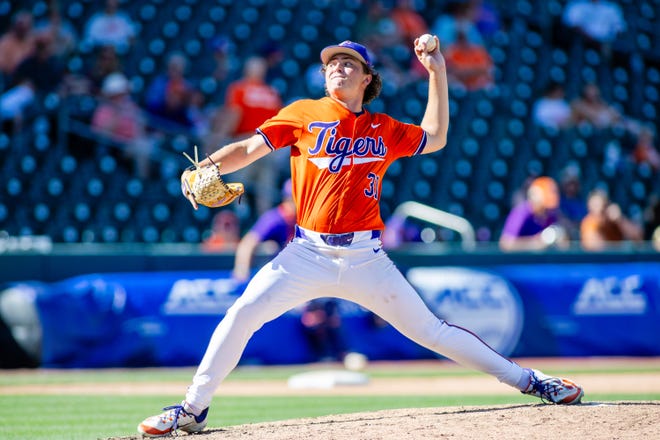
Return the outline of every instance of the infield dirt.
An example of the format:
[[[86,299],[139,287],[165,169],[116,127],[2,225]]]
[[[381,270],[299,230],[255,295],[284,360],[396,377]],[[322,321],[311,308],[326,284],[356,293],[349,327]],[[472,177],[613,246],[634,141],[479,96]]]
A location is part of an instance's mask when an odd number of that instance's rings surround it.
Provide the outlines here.
[[[458,407],[390,410],[235,426],[218,429],[210,429],[193,437],[202,440],[244,440],[248,439],[281,440],[305,439],[328,440],[360,440],[443,439],[523,439],[527,440],[548,439],[660,439],[660,402],[609,402],[605,403],[591,403],[575,406],[563,406],[539,404]],[[140,437],[128,437],[124,439],[137,439]]]
[[[582,439],[599,440],[660,439],[660,401],[644,402],[638,401],[600,402],[591,400],[588,394],[634,394],[660,392],[660,358],[634,359],[614,358],[609,359],[593,359],[521,360],[521,364],[545,369],[592,370],[621,368],[624,372],[582,373],[571,374],[571,378],[585,387],[586,393],[583,404],[570,406],[549,405],[535,402],[529,404],[401,409],[328,416],[216,428],[212,427],[194,437],[200,440],[291,440],[296,439],[333,440],[472,439]],[[402,379],[386,378],[370,380],[367,385],[352,387],[339,387],[329,390],[291,390],[282,382],[252,384],[241,382],[228,382],[221,386],[218,394],[318,394],[320,399],[325,394],[385,394],[392,395],[442,393],[449,395],[486,394],[511,394],[511,389],[487,376],[471,376],[463,378],[410,378]],[[392,367],[384,364],[370,364],[366,372]],[[420,368],[420,363],[399,363],[396,368]],[[643,367],[645,371],[625,372],[626,366]],[[458,368],[451,364],[443,364],[442,368]],[[136,436],[121,439],[140,439]]]

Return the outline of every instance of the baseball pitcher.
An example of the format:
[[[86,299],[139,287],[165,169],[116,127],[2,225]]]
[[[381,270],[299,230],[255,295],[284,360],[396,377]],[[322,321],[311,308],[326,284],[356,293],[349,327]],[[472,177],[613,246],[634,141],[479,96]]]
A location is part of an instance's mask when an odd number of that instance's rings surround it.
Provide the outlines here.
[[[276,257],[257,272],[242,295],[229,310],[212,335],[205,354],[181,404],[165,408],[163,413],[146,419],[138,427],[138,432],[148,436],[164,436],[176,431],[197,432],[204,429],[209,406],[216,388],[237,364],[250,337],[264,324],[303,303],[319,297],[337,297],[357,303],[377,314],[413,341],[463,365],[489,374],[526,394],[534,395],[548,402],[563,404],[580,403],[583,389],[569,380],[547,376],[536,370],[524,368],[497,353],[471,332],[436,318],[383,250],[380,239],[384,226],[379,209],[381,184],[386,171],[392,162],[402,157],[433,153],[445,147],[449,122],[448,93],[445,61],[440,51],[437,37],[415,39],[413,51],[428,73],[429,88],[426,108],[420,125],[402,123],[385,114],[369,112],[364,106],[378,96],[382,83],[366,48],[358,43],[347,41],[324,48],[320,53],[327,97],[294,101],[260,126],[253,137],[222,147],[198,165],[203,167],[218,163],[222,174],[234,172],[278,149],[290,147],[291,176],[297,212],[296,236]],[[184,196],[197,208],[196,196],[183,185]]]

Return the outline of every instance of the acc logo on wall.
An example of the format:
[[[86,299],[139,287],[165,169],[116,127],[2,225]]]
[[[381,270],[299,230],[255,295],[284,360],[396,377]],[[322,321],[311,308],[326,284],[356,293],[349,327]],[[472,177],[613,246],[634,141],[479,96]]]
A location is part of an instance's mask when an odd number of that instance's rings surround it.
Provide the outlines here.
[[[521,300],[515,288],[500,276],[484,271],[463,268],[444,267],[440,268],[412,268],[407,273],[407,277],[434,314],[450,323],[467,329],[476,334],[490,346],[503,355],[509,355],[518,343],[521,332],[524,316]]]

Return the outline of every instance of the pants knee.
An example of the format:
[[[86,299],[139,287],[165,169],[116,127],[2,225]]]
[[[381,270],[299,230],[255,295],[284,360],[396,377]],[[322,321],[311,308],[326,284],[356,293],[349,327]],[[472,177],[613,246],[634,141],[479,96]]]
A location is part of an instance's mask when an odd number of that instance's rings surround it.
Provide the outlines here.
[[[247,304],[236,302],[227,312],[225,318],[233,321],[235,325],[239,325],[252,333],[260,329],[267,320],[264,316],[264,312],[260,312],[262,308],[254,304]]]

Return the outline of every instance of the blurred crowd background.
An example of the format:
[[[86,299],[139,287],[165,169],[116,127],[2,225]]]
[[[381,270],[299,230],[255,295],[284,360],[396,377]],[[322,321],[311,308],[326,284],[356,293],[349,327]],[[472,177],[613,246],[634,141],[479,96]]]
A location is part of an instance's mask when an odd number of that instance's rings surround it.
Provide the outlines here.
[[[657,132],[660,108],[660,1],[532,0],[381,0],[248,0],[34,1],[0,0],[0,232],[5,237],[45,236],[53,243],[208,243],[208,249],[232,250],[260,216],[281,202],[281,189],[289,173],[287,154],[272,154],[249,174],[232,177],[243,180],[248,191],[241,202],[219,212],[204,208],[194,211],[180,194],[179,177],[195,144],[206,153],[235,138],[244,136],[284,105],[300,97],[321,97],[324,93],[319,54],[321,48],[350,38],[368,46],[385,81],[381,96],[367,108],[416,124],[422,119],[427,93],[425,73],[411,51],[414,38],[426,32],[438,35],[449,68],[451,117],[448,145],[441,153],[399,161],[392,166],[382,184],[382,214],[394,233],[388,245],[393,247],[407,241],[460,241],[457,232],[392,216],[397,206],[411,199],[464,218],[473,226],[478,244],[498,242],[503,250],[534,249],[571,242],[596,251],[609,242],[659,241],[660,161]],[[540,240],[515,240],[539,234]],[[535,227],[523,226],[525,214]]]

